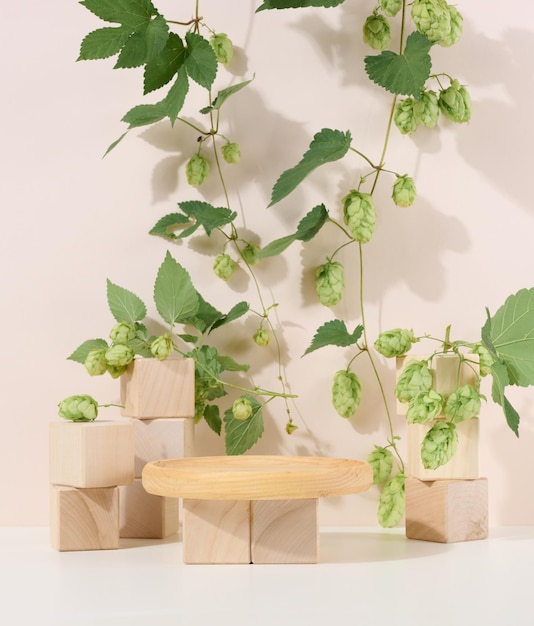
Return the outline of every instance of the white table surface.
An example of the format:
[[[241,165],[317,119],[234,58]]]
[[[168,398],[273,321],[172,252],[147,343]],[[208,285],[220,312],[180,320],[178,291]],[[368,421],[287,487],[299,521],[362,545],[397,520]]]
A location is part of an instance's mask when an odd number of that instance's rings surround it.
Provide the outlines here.
[[[321,563],[314,565],[183,565],[179,534],[164,540],[122,540],[119,550],[74,552],[58,552],[49,545],[48,528],[0,528],[0,615],[7,626],[51,624],[74,626],[198,626],[289,626],[309,624],[364,626],[400,625],[423,626],[534,626],[534,527],[491,528],[488,540],[451,544],[441,544],[406,540],[403,529],[357,528],[326,528],[321,531]]]

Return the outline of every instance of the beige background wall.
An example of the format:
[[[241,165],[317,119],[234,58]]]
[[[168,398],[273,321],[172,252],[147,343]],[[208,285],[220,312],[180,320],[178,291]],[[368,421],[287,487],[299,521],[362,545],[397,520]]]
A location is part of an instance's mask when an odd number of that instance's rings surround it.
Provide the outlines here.
[[[79,365],[65,359],[86,337],[105,336],[113,322],[104,300],[106,278],[136,292],[151,304],[152,281],[167,249],[188,268],[199,289],[224,311],[241,298],[257,307],[257,297],[243,276],[227,286],[211,273],[211,260],[221,241],[206,249],[198,241],[173,245],[146,234],[159,217],[174,210],[178,201],[199,198],[221,203],[220,193],[214,182],[197,192],[186,185],[183,165],[196,146],[194,133],[179,125],[173,130],[165,124],[134,133],[104,160],[104,149],[123,132],[122,115],[141,99],[141,80],[137,71],[111,71],[112,62],[75,63],[81,38],[101,23],[74,0],[34,1],[5,5],[0,26],[2,149],[0,188],[3,223],[0,232],[3,358],[1,368],[0,525],[40,525],[48,523],[47,431],[59,400],[74,393],[91,393],[103,402],[118,401],[118,383],[108,378],[90,379]],[[377,233],[367,250],[367,311],[370,336],[394,326],[409,326],[419,334],[442,335],[447,324],[452,324],[453,338],[477,339],[487,306],[493,313],[510,293],[534,285],[532,182],[534,8],[521,0],[488,6],[486,0],[466,0],[458,6],[465,17],[463,39],[452,49],[438,51],[434,64],[468,84],[473,98],[473,119],[466,127],[443,125],[438,132],[421,131],[408,138],[394,132],[387,164],[416,178],[419,195],[416,207],[403,210],[393,207],[385,184],[377,196],[381,206]],[[377,158],[390,99],[369,85],[362,69],[361,23],[375,5],[369,0],[347,0],[341,8],[253,13],[260,0],[201,0],[202,12],[209,24],[231,36],[238,50],[230,72],[220,71],[218,88],[256,76],[253,84],[225,105],[224,132],[241,145],[243,164],[227,171],[232,205],[248,230],[261,230],[263,243],[287,234],[310,207],[323,201],[333,210],[359,175],[348,168],[360,164],[350,159],[316,172],[306,187],[267,211],[271,186],[282,171],[298,162],[315,132],[324,127],[351,130],[357,148]],[[287,377],[298,398],[292,415],[299,429],[292,437],[285,436],[283,404],[272,405],[257,453],[313,454],[365,458],[375,443],[384,443],[384,422],[376,389],[367,366],[361,372],[367,391],[358,417],[343,421],[330,406],[330,379],[345,363],[345,351],[331,347],[301,359],[317,327],[333,316],[315,301],[310,276],[302,268],[321,263],[332,246],[327,232],[309,246],[294,245],[283,257],[268,262],[257,271],[266,294],[275,302],[285,344]],[[519,441],[507,427],[499,408],[489,402],[482,413],[481,466],[490,483],[490,524],[534,524],[534,502],[530,479],[534,471],[534,390],[516,390],[510,397],[522,416]],[[366,494],[329,501],[322,508],[323,524],[374,525],[377,495],[374,489]],[[242,322],[236,356],[252,362],[257,382],[272,388],[277,385],[271,352],[255,350],[248,340],[254,323]],[[195,3],[166,0],[155,3],[167,17],[188,18]],[[355,278],[339,311],[352,327],[358,322]],[[223,452],[223,444],[202,425],[197,429],[201,454]],[[393,382],[393,362],[379,362],[389,390]],[[204,100],[189,102],[183,116],[196,116]],[[344,261],[357,267],[349,253]],[[395,428],[403,435],[401,418]]]

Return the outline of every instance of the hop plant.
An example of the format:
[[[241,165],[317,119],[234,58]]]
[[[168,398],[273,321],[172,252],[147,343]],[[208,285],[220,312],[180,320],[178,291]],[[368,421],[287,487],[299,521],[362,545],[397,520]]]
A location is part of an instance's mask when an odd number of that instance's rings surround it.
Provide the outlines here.
[[[445,421],[437,421],[430,429],[423,440],[421,447],[421,460],[425,468],[434,470],[448,462],[453,457],[458,445],[458,436],[455,424]]]
[[[355,240],[361,243],[366,243],[370,240],[375,229],[376,223],[375,207],[374,207],[372,195],[353,190],[343,200],[344,220]]]
[[[331,307],[337,304],[342,298],[345,285],[344,272],[343,265],[339,262],[328,261],[316,269],[315,276],[315,287],[317,295],[320,301],[324,306]]]
[[[405,208],[412,205],[416,198],[416,187],[413,179],[407,175],[403,175],[401,176],[397,175],[396,180],[393,186],[392,195],[392,199],[397,206]]]
[[[461,36],[463,28],[463,17],[455,6],[447,4],[447,6],[450,16],[450,31],[448,35],[439,41],[439,45],[444,47],[448,47],[454,45],[458,41]]]
[[[394,123],[402,134],[408,134],[412,133],[417,129],[418,123],[414,111],[414,98],[409,97],[402,100],[396,105],[394,115]]]
[[[477,355],[479,359],[479,366],[480,376],[484,377],[491,374],[491,369],[494,362],[494,359],[486,347],[481,343],[477,343],[472,347],[471,353]]]
[[[456,389],[449,395],[445,404],[444,411],[445,416],[449,418],[452,422],[456,423],[473,418],[480,412],[482,395],[471,385],[467,384]]]
[[[432,386],[432,374],[426,362],[422,361],[412,360],[406,366],[398,378],[395,388],[395,394],[400,403],[408,403],[419,393],[423,391],[428,391]]]
[[[115,344],[121,344],[126,345],[135,338],[135,331],[134,327],[130,324],[125,322],[119,322],[111,329],[110,333],[110,337]]]
[[[255,265],[258,261],[258,255],[260,251],[260,247],[256,244],[252,243],[247,243],[245,247],[242,249],[241,253],[245,261],[250,265]]]
[[[232,406],[232,413],[235,419],[242,421],[246,420],[252,415],[253,411],[253,407],[249,397],[243,396],[235,400]]]
[[[361,395],[361,384],[355,373],[347,370],[340,370],[335,375],[332,390],[332,402],[335,409],[341,417],[348,418],[354,415],[360,403]]]
[[[451,28],[451,15],[445,0],[416,0],[412,3],[411,14],[412,18],[418,31],[427,37],[430,41],[435,42],[445,39],[449,36]]]
[[[107,348],[102,348],[89,351],[85,360],[84,365],[86,369],[90,376],[98,376],[102,375],[106,373],[108,368],[108,364],[105,356]]]
[[[412,330],[397,328],[379,334],[378,338],[374,343],[374,348],[381,354],[387,358],[402,356],[410,350],[413,343],[420,341],[414,335]]]
[[[258,346],[264,347],[268,345],[270,341],[270,335],[268,330],[260,326],[255,332],[253,336],[253,339]]]
[[[58,413],[60,417],[77,422],[87,422],[95,420],[98,414],[98,404],[96,400],[89,395],[74,395],[66,398],[58,404],[59,409]]]
[[[420,99],[413,102],[413,112],[416,122],[428,128],[432,128],[435,127],[438,121],[440,111],[436,92],[429,90],[424,90],[421,94]]]
[[[381,526],[387,528],[391,528],[397,525],[403,516],[405,509],[405,486],[406,476],[401,472],[399,472],[389,480],[384,487],[380,496],[378,511],[378,520]]]
[[[232,276],[234,272],[236,267],[236,263],[227,253],[221,253],[216,256],[213,267],[215,274],[220,278],[224,280],[228,280]]]
[[[465,87],[461,85],[457,80],[453,80],[448,88],[441,90],[438,99],[438,104],[441,112],[451,121],[457,123],[465,123],[469,121],[471,117],[471,99],[469,93]]]
[[[406,414],[407,423],[426,423],[430,422],[440,415],[443,409],[444,399],[442,395],[438,393],[434,388],[418,393],[410,402]]]
[[[169,357],[173,350],[173,342],[171,337],[169,334],[165,334],[155,338],[152,342],[150,346],[150,350],[153,356],[157,359],[161,361],[165,360]]]
[[[363,41],[372,48],[378,50],[383,50],[387,49],[391,41],[391,28],[387,19],[382,15],[378,14],[375,12],[367,18],[363,26]]]
[[[238,164],[241,159],[241,153],[238,144],[229,142],[221,147],[222,154],[225,161],[230,164]]]
[[[200,155],[196,154],[191,157],[186,165],[186,176],[189,184],[194,187],[201,185],[205,181],[209,174],[209,165],[206,159]]]
[[[107,371],[113,379],[119,378],[126,370],[128,366],[115,366],[108,363]]]
[[[134,350],[130,346],[122,344],[114,344],[106,350],[105,357],[108,364],[108,370],[109,366],[121,368],[127,366],[133,359],[135,355]]]
[[[380,0],[379,4],[385,14],[389,17],[394,17],[398,13],[402,6],[402,0]]]
[[[227,65],[233,57],[234,51],[232,42],[226,33],[214,33],[210,38],[209,42],[215,53],[218,62]]]
[[[390,477],[393,466],[393,456],[390,450],[376,445],[375,448],[367,457],[367,462],[371,465],[373,472],[373,484],[384,484]]]

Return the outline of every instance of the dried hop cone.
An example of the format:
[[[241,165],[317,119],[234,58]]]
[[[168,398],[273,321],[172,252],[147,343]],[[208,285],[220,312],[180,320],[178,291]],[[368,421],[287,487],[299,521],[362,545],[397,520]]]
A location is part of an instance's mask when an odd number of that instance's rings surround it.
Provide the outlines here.
[[[401,176],[397,175],[392,191],[392,199],[397,206],[404,208],[410,206],[415,202],[416,196],[416,189],[414,179],[405,174]]]
[[[494,359],[488,349],[481,343],[477,343],[472,347],[471,353],[477,355],[479,359],[479,369],[481,377],[485,377],[491,373],[492,366],[494,362]]]
[[[111,329],[110,333],[110,337],[115,344],[122,344],[127,345],[130,341],[134,339],[136,334],[133,325],[125,322],[119,322]]]
[[[424,90],[421,94],[420,99],[413,102],[413,112],[416,122],[428,128],[434,128],[438,122],[440,109],[438,103],[438,97],[435,91],[429,90]]]
[[[353,189],[343,200],[344,222],[348,227],[354,239],[360,243],[367,243],[371,238],[376,226],[376,215],[372,197],[370,194],[360,192]]]
[[[381,354],[387,358],[402,356],[406,354],[409,351],[413,344],[419,341],[414,335],[413,330],[397,328],[380,333],[374,344],[374,348]]]
[[[442,411],[444,402],[444,397],[432,388],[428,390],[420,392],[410,401],[406,414],[407,423],[426,423],[430,422],[440,415]]]
[[[198,154],[191,157],[186,165],[186,176],[189,184],[194,187],[201,185],[205,181],[209,174],[209,165],[206,159]]]
[[[412,18],[418,31],[424,35],[432,42],[437,42],[447,38],[449,36],[451,28],[451,16],[449,11],[447,2],[444,0],[416,0],[412,3],[411,14]]]
[[[169,334],[165,334],[155,338],[152,342],[150,346],[150,350],[153,356],[157,359],[161,361],[165,360],[169,357],[173,350],[173,342],[171,337]]]
[[[324,306],[331,307],[337,304],[342,298],[345,285],[344,270],[343,265],[339,262],[328,261],[316,269],[315,276],[315,287],[317,295],[320,301]]]
[[[108,364],[108,371],[110,366],[113,367],[121,368],[126,366],[133,360],[135,355],[134,350],[130,346],[122,344],[114,344],[106,350],[105,357]]]
[[[393,466],[393,456],[390,450],[376,445],[375,448],[368,456],[367,461],[371,466],[373,471],[373,484],[384,484],[390,477]]]
[[[405,486],[406,476],[400,471],[388,481],[385,485],[380,496],[377,518],[381,526],[387,528],[391,528],[397,525],[403,516],[405,509]]]
[[[255,332],[253,335],[253,339],[258,346],[264,347],[268,345],[270,341],[270,335],[268,330],[260,327]]]
[[[229,142],[221,147],[222,154],[225,161],[230,164],[238,164],[241,159],[241,153],[238,144]]]
[[[448,35],[439,41],[439,45],[445,47],[449,47],[455,44],[460,39],[463,28],[463,17],[455,6],[447,4],[447,6],[450,16],[450,31]]]
[[[236,263],[227,253],[221,253],[216,256],[213,267],[215,274],[220,278],[224,280],[228,280],[232,276],[234,272],[236,267]]]
[[[434,470],[450,461],[456,451],[458,443],[458,436],[455,424],[444,421],[437,421],[430,429],[423,440],[421,447],[421,460],[425,468]]]
[[[375,12],[367,18],[363,26],[363,41],[372,48],[378,50],[383,50],[387,49],[391,41],[391,29],[388,20],[382,15],[378,14]]]
[[[419,393],[423,391],[428,391],[432,386],[433,381],[431,372],[426,361],[410,360],[398,378],[395,388],[395,394],[400,403],[408,403]]]
[[[106,373],[108,368],[108,364],[106,358],[106,354],[107,348],[101,348],[89,351],[85,360],[84,365],[89,375],[93,376],[97,376],[102,375]]]
[[[447,398],[444,409],[444,413],[452,422],[456,423],[473,418],[479,414],[481,406],[481,399],[484,398],[473,386],[468,384],[455,389]]]
[[[224,64],[228,64],[231,60],[233,58],[234,50],[232,42],[226,33],[214,33],[210,38],[209,42],[215,53],[218,62]]]
[[[465,123],[469,121],[471,117],[471,99],[468,90],[456,80],[453,80],[448,88],[442,90],[439,95],[438,104],[441,112],[451,121],[457,123]]]
[[[380,6],[385,14],[390,17],[394,17],[400,10],[402,6],[402,0],[380,0],[379,2]]]
[[[361,384],[355,373],[347,370],[340,370],[335,375],[332,390],[332,402],[335,409],[341,417],[348,418],[354,415],[360,403],[361,395]]]
[[[235,419],[242,421],[246,420],[252,415],[253,411],[253,407],[249,397],[243,396],[235,400],[232,406],[232,413]]]
[[[398,129],[403,134],[408,134],[413,133],[417,129],[418,123],[414,111],[414,98],[409,97],[400,101],[396,106],[394,114],[394,122]]]
[[[68,397],[58,404],[59,408],[58,413],[60,417],[77,422],[84,422],[93,421],[98,416],[98,404],[96,400],[89,395],[74,395],[69,397]]]

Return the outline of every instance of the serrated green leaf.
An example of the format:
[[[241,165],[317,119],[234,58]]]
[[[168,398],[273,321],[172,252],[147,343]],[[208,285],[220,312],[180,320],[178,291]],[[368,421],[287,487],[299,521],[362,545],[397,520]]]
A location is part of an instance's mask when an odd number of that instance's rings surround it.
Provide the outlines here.
[[[358,325],[352,333],[348,332],[344,321],[335,319],[325,323],[317,330],[311,344],[304,353],[304,355],[308,354],[313,351],[323,347],[333,345],[341,347],[347,347],[355,344],[361,336],[363,331],[363,325]]]
[[[316,133],[310,145],[308,150],[298,164],[292,168],[283,172],[275,184],[272,191],[269,207],[277,203],[288,195],[314,170],[318,167],[327,163],[339,160],[346,154],[350,146],[351,138],[350,130],[345,133],[337,130],[323,129],[320,132]]]
[[[69,356],[68,355],[67,359],[83,364],[85,361],[89,352],[92,350],[106,348],[108,347],[108,343],[104,339],[99,338],[95,339],[91,339],[84,342]]]
[[[205,420],[208,425],[217,435],[221,435],[222,425],[222,420],[220,417],[220,413],[218,405],[207,405],[204,410],[203,416]]]
[[[186,51],[182,40],[176,33],[169,33],[166,44],[161,53],[146,64],[144,72],[144,95],[162,87],[170,81],[184,63],[186,55]]]
[[[139,26],[130,36],[126,41],[119,54],[114,69],[120,68],[125,69],[138,67],[145,64],[158,56],[165,46],[168,36],[168,26],[166,21],[162,16],[158,15],[155,19],[151,20]]]
[[[147,310],[143,301],[136,295],[130,291],[113,283],[108,278],[107,283],[107,302],[114,319],[118,322],[128,322],[132,324],[145,318],[147,314]]]
[[[199,308],[198,296],[187,271],[167,252],[165,258],[158,271],[154,287],[154,299],[158,312],[165,321],[172,326],[177,322],[184,322],[195,315]]]
[[[187,53],[184,65],[190,78],[206,89],[210,89],[216,76],[218,63],[214,50],[206,39],[200,35],[195,33],[189,32],[186,36]]]
[[[158,221],[149,232],[149,234],[161,236],[170,239],[178,239],[181,238],[172,231],[186,224],[190,224],[190,219],[185,215],[181,213],[172,213],[165,216]]]
[[[247,302],[242,301],[238,303],[225,315],[220,317],[212,326],[209,332],[238,319],[248,312],[250,307]]]
[[[237,213],[230,210],[224,207],[215,207],[207,202],[193,200],[195,201],[186,201],[179,203],[179,206],[187,217],[195,220],[194,226],[187,230],[187,235],[192,234],[199,226],[203,227],[209,237],[214,229],[219,228],[230,223],[237,217]],[[183,232],[182,237],[186,236]]]
[[[179,73],[173,85],[170,89],[163,102],[166,115],[170,118],[171,126],[173,126],[184,104],[189,88],[189,84],[187,75],[185,71]]]
[[[328,219],[328,213],[324,205],[322,204],[315,207],[299,222],[295,236],[297,240],[308,242],[317,234]]]
[[[83,39],[80,48],[80,52],[77,61],[103,59],[113,56],[119,52],[130,35],[130,30],[122,26],[117,27],[104,27],[91,32]]]
[[[344,2],[344,0],[264,0],[263,4],[255,11],[258,12],[265,10],[274,9],[298,8],[313,7],[322,7],[329,8],[338,6]]]
[[[492,381],[492,399],[502,407],[508,426],[519,437],[519,427],[520,417],[517,412],[505,396],[505,389],[509,382],[508,370],[505,364],[495,360],[491,367]]]
[[[365,69],[370,79],[377,84],[393,94],[412,96],[419,99],[423,87],[431,72],[431,59],[429,51],[433,44],[423,35],[416,30],[408,36],[403,54],[398,54],[388,50],[384,51],[378,55],[365,57]]]
[[[152,124],[162,120],[166,117],[166,111],[160,102],[155,104],[146,104],[138,105],[129,110],[123,117],[121,121],[125,122],[129,124],[129,130],[134,128]]]
[[[200,293],[197,292],[199,307],[195,315],[191,318],[183,322],[197,329],[201,333],[205,333],[207,329],[211,327],[214,322],[221,318],[223,314],[214,307],[203,298]]]
[[[235,361],[232,357],[228,356],[218,355],[217,359],[221,366],[221,371],[247,372],[251,367],[247,364],[241,364]]]
[[[224,416],[225,430],[225,441],[226,453],[229,455],[241,455],[251,448],[261,437],[264,430],[264,426],[262,412],[262,406],[253,396],[246,396],[251,403],[253,408],[252,414],[247,420],[238,420],[234,418],[231,408],[226,411]]]
[[[271,242],[262,248],[257,255],[258,259],[274,256],[281,253],[287,249],[296,239],[296,235],[292,234],[278,239]]]
[[[154,356],[147,345],[145,341],[135,338],[129,342],[129,346],[134,350],[135,354],[140,356],[144,358],[154,358]]]
[[[254,78],[249,80],[248,80],[232,86],[222,90],[218,93],[213,102],[211,106],[206,107],[200,110],[200,113],[205,114],[215,110],[219,110],[224,102],[231,96],[239,91],[248,85]]]
[[[152,16],[158,14],[151,0],[83,0],[79,3],[84,6],[103,21],[119,23],[129,26],[132,30],[149,20]]]

